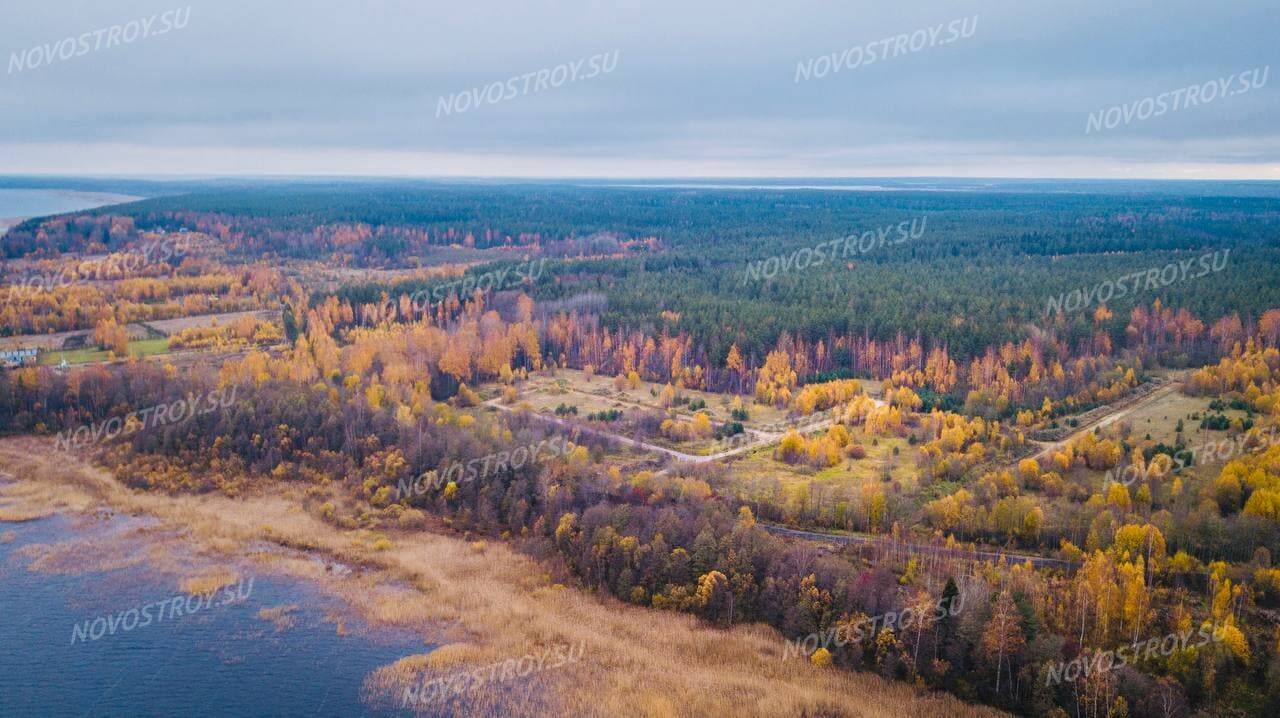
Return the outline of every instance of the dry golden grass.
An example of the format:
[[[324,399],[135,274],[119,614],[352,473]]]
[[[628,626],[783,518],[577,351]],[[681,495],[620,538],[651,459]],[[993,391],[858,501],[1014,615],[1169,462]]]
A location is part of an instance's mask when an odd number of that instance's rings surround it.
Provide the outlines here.
[[[11,523],[16,523],[34,520],[47,517],[55,512],[38,507],[27,505],[0,505],[0,522]]]
[[[1188,445],[1194,446],[1207,442],[1217,441],[1232,436],[1235,432],[1200,429],[1200,419],[1190,419],[1191,414],[1197,414],[1202,418],[1209,414],[1223,414],[1230,419],[1245,418],[1246,411],[1227,409],[1220,412],[1207,410],[1212,399],[1205,397],[1193,397],[1185,395],[1178,391],[1164,393],[1152,401],[1139,405],[1126,414],[1123,421],[1130,425],[1135,439],[1144,439],[1149,434],[1154,441],[1172,445],[1176,442],[1178,421],[1183,419],[1184,427],[1183,438]]]
[[[296,613],[299,609],[298,604],[289,604],[280,606],[261,608],[256,615],[259,619],[270,622],[274,625],[275,632],[279,633],[287,630],[296,625],[297,620]]]
[[[635,389],[625,386],[620,390],[615,387],[613,377],[597,375],[588,381],[581,370],[558,368],[553,376],[543,373],[535,373],[520,388],[524,399],[539,401],[541,405],[553,407],[561,402],[579,406],[579,415],[616,406],[623,409],[658,408],[658,398],[665,385],[642,380]],[[732,395],[681,388],[681,393],[692,401],[700,399],[706,404],[704,409],[715,422],[730,421]],[[741,398],[752,419],[743,423],[748,427],[783,422],[789,418],[786,410],[754,403],[749,395]],[[676,412],[688,419],[693,415],[686,404],[676,408]]]
[[[54,508],[43,504],[37,500],[33,500],[32,493],[36,491],[36,487],[29,486],[23,483],[13,483],[16,478],[11,472],[0,471],[0,486],[5,490],[0,495],[0,522],[9,523],[17,523],[44,518],[56,512]]]
[[[423,674],[433,668],[431,660],[431,654],[414,654],[400,659],[389,665],[378,668],[365,680],[365,690],[374,694],[393,695],[397,689],[421,679]]]
[[[751,496],[751,489],[768,492],[759,494],[760,499],[772,494],[772,485],[756,486],[757,479],[776,479],[785,487],[804,481],[830,485],[848,490],[856,489],[869,482],[879,484],[887,472],[891,479],[909,493],[918,489],[918,451],[902,437],[870,437],[860,428],[854,427],[849,433],[855,441],[863,446],[866,455],[859,459],[843,459],[835,466],[819,469],[805,463],[789,464],[774,458],[775,444],[742,454],[727,461],[730,470],[725,475],[727,479]],[[821,435],[815,432],[809,438]],[[900,453],[892,454],[895,447]]]
[[[496,715],[531,718],[564,714],[559,705],[546,697],[552,692],[545,673],[534,673],[528,677],[504,680],[499,673],[492,680],[468,681],[460,685],[452,683],[456,690],[424,692],[424,682],[441,680],[454,681],[474,674],[469,667],[441,667],[432,659],[443,649],[438,649],[430,654],[415,654],[373,671],[364,681],[363,694],[370,703],[396,707],[419,700],[415,694],[421,694],[422,703],[416,703],[417,712],[436,714],[444,710],[453,715]],[[405,692],[410,685],[416,689],[412,692]]]
[[[183,592],[189,594],[208,594],[240,580],[240,575],[233,569],[223,566],[217,566],[206,569],[195,575],[183,578],[179,586]]]
[[[595,716],[796,716],[800,715],[949,717],[999,715],[996,711],[869,674],[816,668],[801,660],[782,661],[783,640],[775,630],[759,625],[717,629],[686,615],[644,609],[551,584],[542,567],[498,541],[477,552],[462,539],[426,532],[396,533],[392,547],[379,551],[302,510],[302,490],[284,485],[235,499],[218,496],[163,496],[130,491],[104,471],[54,451],[49,440],[21,438],[0,441],[0,466],[17,476],[17,484],[0,485],[0,497],[61,510],[86,511],[104,503],[119,511],[149,514],[224,554],[258,559],[263,566],[314,579],[318,585],[341,596],[368,621],[418,628],[427,641],[461,643],[433,658],[409,657],[370,677],[365,691],[371,701],[397,701],[407,681],[421,680],[420,670],[457,657],[469,669],[563,645],[585,645],[584,660],[534,675],[529,687],[486,686],[482,695],[468,696],[461,712],[512,715],[561,714]],[[253,547],[263,540],[311,551],[311,556],[264,554]],[[326,570],[316,556],[363,570],[344,572]]]
[[[482,648],[468,643],[451,643],[440,646],[427,655],[425,660],[419,668],[433,668],[437,669],[452,668],[464,668],[469,664],[473,665],[491,657]]]

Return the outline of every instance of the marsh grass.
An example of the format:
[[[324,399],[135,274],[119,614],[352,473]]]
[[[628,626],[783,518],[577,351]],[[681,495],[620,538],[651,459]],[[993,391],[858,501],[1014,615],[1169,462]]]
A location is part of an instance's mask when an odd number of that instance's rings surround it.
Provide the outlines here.
[[[241,579],[239,573],[229,567],[221,566],[216,566],[205,569],[196,575],[187,577],[181,580],[180,587],[183,592],[189,594],[209,594],[225,586],[235,583]]]
[[[11,523],[18,523],[36,520],[50,516],[54,512],[33,506],[0,505],[0,522]]]
[[[272,623],[276,633],[281,633],[295,626],[297,622],[298,603],[278,606],[261,608],[256,615],[258,619]]]
[[[260,486],[235,500],[218,495],[168,496],[129,491],[105,471],[53,450],[51,441],[26,437],[0,441],[0,469],[10,470],[19,481],[0,486],[0,496],[15,503],[84,512],[105,503],[118,511],[151,515],[211,552],[260,561],[264,541],[313,552],[310,556],[287,555],[261,561],[262,567],[314,579],[317,585],[337,595],[369,623],[395,625],[419,631],[426,642],[454,645],[438,655],[411,656],[373,673],[365,683],[368,701],[398,703],[407,680],[421,680],[420,668],[439,670],[438,663],[473,669],[556,645],[585,645],[583,660],[536,674],[520,684],[494,684],[423,711],[489,715],[682,716],[911,716],[917,718],[1000,715],[998,711],[868,674],[816,668],[801,660],[782,661],[783,639],[776,631],[761,624],[718,629],[685,614],[661,612],[551,584],[545,568],[505,543],[492,540],[479,552],[461,538],[428,532],[391,532],[393,546],[380,552],[304,510],[305,491],[289,485]],[[325,570],[316,555],[357,568],[343,576]]]

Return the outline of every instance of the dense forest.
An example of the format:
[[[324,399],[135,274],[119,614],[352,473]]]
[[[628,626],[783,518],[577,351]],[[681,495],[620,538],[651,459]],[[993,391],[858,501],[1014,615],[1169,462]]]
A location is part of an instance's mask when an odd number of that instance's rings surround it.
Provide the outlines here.
[[[783,332],[812,341],[834,333],[884,340],[904,333],[967,359],[992,346],[1049,330],[1073,343],[1094,333],[1088,311],[1045,316],[1045,307],[1063,293],[1227,249],[1213,275],[1140,288],[1110,302],[1112,318],[1104,328],[1115,342],[1121,341],[1130,309],[1156,300],[1212,320],[1231,312],[1256,319],[1265,308],[1280,305],[1279,247],[1280,200],[1264,196],[1185,196],[1163,184],[1157,192],[859,192],[618,188],[598,186],[363,184],[331,186],[321,183],[220,190],[162,197],[86,214],[129,217],[132,223],[77,220],[58,228],[32,220],[9,233],[8,255],[112,247],[134,230],[193,229],[209,232],[244,260],[332,257],[357,265],[396,266],[435,247],[509,248],[542,255],[556,242],[605,234],[614,239],[582,259],[551,263],[533,295],[543,301],[601,292],[610,300],[601,318],[608,326],[688,332],[713,358],[722,359],[732,343],[759,362]],[[905,224],[912,229],[905,241],[849,244],[838,260],[804,261],[747,281],[750,266],[852,236]],[[359,294],[415,290],[385,286],[350,290]]]

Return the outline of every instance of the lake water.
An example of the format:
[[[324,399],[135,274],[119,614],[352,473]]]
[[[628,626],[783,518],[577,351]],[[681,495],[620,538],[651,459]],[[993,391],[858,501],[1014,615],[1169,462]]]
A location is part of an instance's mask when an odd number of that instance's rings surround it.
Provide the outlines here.
[[[0,189],[0,234],[24,218],[84,210],[111,204],[133,201],[141,198],[127,195],[54,189]]]
[[[248,576],[204,601],[179,600],[175,611],[176,577],[137,566],[110,571],[68,572],[30,569],[35,558],[23,546],[57,543],[70,536],[95,538],[100,531],[105,539],[137,527],[139,519],[115,517],[85,521],[58,516],[22,523],[0,523],[0,716],[345,716],[406,714],[391,708],[372,708],[361,701],[362,680],[374,669],[408,655],[430,650],[413,631],[374,629],[356,623],[344,612],[345,636],[325,617],[336,615],[336,601],[305,580],[271,575]],[[292,627],[259,617],[260,610],[293,605]]]

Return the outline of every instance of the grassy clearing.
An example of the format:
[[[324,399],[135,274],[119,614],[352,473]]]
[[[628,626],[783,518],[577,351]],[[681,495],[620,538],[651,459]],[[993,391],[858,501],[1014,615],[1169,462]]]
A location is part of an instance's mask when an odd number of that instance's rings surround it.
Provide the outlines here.
[[[606,408],[613,408],[615,402],[631,408],[657,409],[664,385],[641,380],[636,388],[626,386],[617,390],[613,377],[596,376],[588,380],[583,372],[571,369],[558,369],[554,376],[540,374],[532,376],[523,388],[527,394],[551,393],[567,404],[581,403],[589,397],[594,401],[607,403],[600,405]],[[693,402],[700,401],[705,403],[704,409],[715,424],[731,420],[730,409],[735,396],[682,388],[679,393]],[[752,403],[750,397],[742,397],[743,407],[750,413],[750,419],[743,424],[749,428],[764,423],[782,422],[787,419],[787,411]],[[681,416],[690,417],[694,414],[687,403],[674,408]],[[579,407],[580,414],[585,410]]]
[[[1210,412],[1208,408],[1211,399],[1204,397],[1191,397],[1175,391],[1160,397],[1151,403],[1136,408],[1123,420],[1131,426],[1136,437],[1145,438],[1149,435],[1152,440],[1174,446],[1177,436],[1177,422],[1183,420],[1183,440],[1189,445],[1195,445],[1203,442],[1220,440],[1229,436],[1229,432],[1200,429],[1200,421],[1209,413],[1221,413],[1232,420],[1247,416],[1245,411],[1228,409],[1221,412]],[[1191,415],[1197,415],[1199,419],[1192,419]]]
[[[745,487],[762,478],[774,478],[787,487],[801,480],[835,484],[843,488],[859,487],[868,481],[883,481],[886,475],[910,492],[918,485],[917,452],[904,438],[868,437],[860,428],[851,428],[850,437],[866,449],[866,456],[860,459],[844,459],[835,466],[819,469],[803,464],[790,464],[773,458],[775,446],[764,447],[732,460],[730,474]]]
[[[543,382],[535,384],[529,381],[533,386],[520,394],[520,400],[528,403],[533,410],[539,413],[553,413],[556,407],[560,405],[572,406],[577,408],[576,418],[581,420],[591,413],[616,409],[626,412],[637,410],[636,406],[618,401],[573,391],[554,382]]]
[[[65,356],[67,362],[72,365],[93,362],[107,361],[110,354],[106,351],[94,348],[87,348],[78,350],[62,351],[58,350],[46,352],[40,355],[39,362],[43,365],[58,365]],[[169,338],[164,338],[132,341],[128,342],[128,351],[131,356],[142,358],[167,353],[169,349]]]

